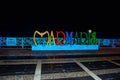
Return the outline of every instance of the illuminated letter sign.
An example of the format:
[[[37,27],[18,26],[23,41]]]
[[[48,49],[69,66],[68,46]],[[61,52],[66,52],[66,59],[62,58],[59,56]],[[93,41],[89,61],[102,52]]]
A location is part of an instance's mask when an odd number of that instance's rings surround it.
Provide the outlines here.
[[[96,37],[96,32],[86,33],[88,32],[80,32],[80,36],[78,36],[78,32],[75,33],[75,36],[73,32],[67,33],[69,32],[57,31],[56,32],[56,36],[54,36],[55,34],[54,35],[52,30],[50,34],[48,31],[42,32],[40,32],[36,30],[34,33],[33,39],[34,43],[34,45],[32,45],[32,50],[98,50],[99,46],[98,45],[98,41]],[[36,34],[40,35],[40,37],[42,37],[46,34],[48,35],[47,42],[47,44],[43,46],[44,45],[38,44],[37,43],[37,42],[35,38],[36,38]],[[57,38],[54,38],[55,37]]]

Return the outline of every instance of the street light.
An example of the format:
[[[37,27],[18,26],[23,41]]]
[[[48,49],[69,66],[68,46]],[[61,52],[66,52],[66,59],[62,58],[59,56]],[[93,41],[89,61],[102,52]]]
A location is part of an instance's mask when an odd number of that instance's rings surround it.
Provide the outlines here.
[[[92,31],[93,30],[89,29],[88,32],[91,33]]]
[[[92,31],[90,28],[88,31],[88,38],[89,36],[88,40],[89,46],[90,44],[90,35]]]

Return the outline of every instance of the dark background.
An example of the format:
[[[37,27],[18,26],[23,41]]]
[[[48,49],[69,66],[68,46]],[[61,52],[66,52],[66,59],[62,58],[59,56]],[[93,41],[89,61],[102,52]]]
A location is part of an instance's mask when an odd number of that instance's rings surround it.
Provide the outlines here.
[[[89,28],[90,29],[93,31],[96,31],[98,39],[99,38],[120,38],[120,32],[119,28],[120,24],[120,7],[118,2],[113,2],[108,1],[104,2],[98,2],[92,1],[94,2],[89,1],[83,3],[79,2],[74,2],[70,1],[62,2],[50,2],[47,1],[43,3],[40,2],[36,3],[19,3],[18,1],[18,4],[14,2],[13,4],[12,4],[8,2],[1,5],[0,12],[0,36],[5,37],[32,37],[35,30],[37,30],[41,32],[43,32],[47,30],[49,31],[53,30],[55,32],[56,30],[69,31],[79,32],[83,31],[87,32]]]

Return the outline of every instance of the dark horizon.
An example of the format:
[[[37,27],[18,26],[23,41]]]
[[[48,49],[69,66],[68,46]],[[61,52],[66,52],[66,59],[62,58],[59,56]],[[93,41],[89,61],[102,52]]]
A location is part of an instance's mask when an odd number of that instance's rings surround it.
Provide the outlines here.
[[[110,5],[105,4],[101,6],[96,4],[95,6],[93,5],[89,7],[84,7],[83,9],[79,8],[80,6],[77,7],[67,8],[66,7],[54,9],[42,9],[44,10],[38,9],[41,11],[36,11],[36,12],[31,10],[29,11],[22,10],[14,11],[16,10],[11,10],[1,11],[2,14],[0,16],[0,36],[5,37],[32,37],[35,30],[37,30],[43,32],[47,30],[49,31],[53,30],[54,31],[58,30],[59,31],[63,31],[86,32],[90,29],[96,32],[98,38],[120,38],[120,34],[119,27],[120,26],[119,21],[120,17],[119,13],[120,13],[118,10],[120,8],[116,5]]]

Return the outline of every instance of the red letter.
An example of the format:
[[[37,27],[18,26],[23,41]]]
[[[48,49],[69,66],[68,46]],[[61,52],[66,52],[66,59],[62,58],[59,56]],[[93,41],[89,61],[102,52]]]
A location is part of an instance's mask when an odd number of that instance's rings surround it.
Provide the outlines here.
[[[56,45],[60,44],[63,45],[65,44],[63,44],[65,39],[66,39],[65,33],[62,31],[56,31]],[[58,36],[60,33],[63,35],[63,40],[59,41]]]

